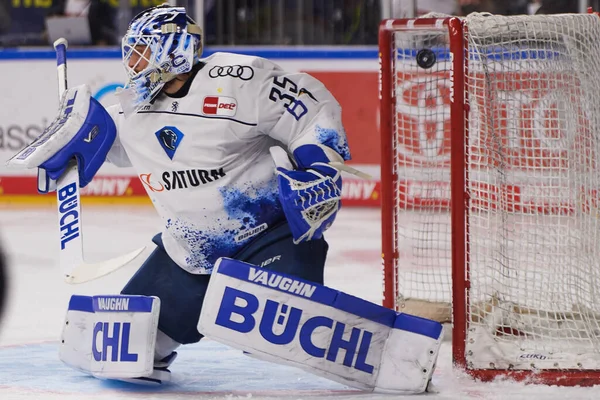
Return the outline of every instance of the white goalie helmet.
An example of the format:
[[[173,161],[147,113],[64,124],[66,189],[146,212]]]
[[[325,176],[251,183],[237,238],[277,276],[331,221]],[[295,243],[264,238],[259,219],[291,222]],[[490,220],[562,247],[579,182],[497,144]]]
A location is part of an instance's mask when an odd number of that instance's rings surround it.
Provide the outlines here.
[[[173,7],[165,4],[144,11],[133,18],[122,40],[122,57],[129,79],[125,87],[118,94],[125,116],[134,113],[147,104],[160,92],[164,85],[177,75],[191,71],[194,64],[198,63],[202,52],[202,31],[188,15],[183,7]]]

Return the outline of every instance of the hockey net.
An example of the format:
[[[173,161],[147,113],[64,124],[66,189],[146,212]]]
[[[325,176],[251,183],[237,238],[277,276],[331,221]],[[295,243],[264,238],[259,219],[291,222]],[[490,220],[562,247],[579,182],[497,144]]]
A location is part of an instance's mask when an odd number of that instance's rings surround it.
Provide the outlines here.
[[[581,371],[600,370],[600,85],[600,18],[596,15],[521,16],[510,17],[474,14],[464,18],[434,18],[383,21],[380,29],[382,161],[382,207],[385,304],[398,310],[444,322],[453,321],[453,349],[455,361],[483,379],[507,373],[517,377],[531,375],[561,384],[586,384],[594,381]]]

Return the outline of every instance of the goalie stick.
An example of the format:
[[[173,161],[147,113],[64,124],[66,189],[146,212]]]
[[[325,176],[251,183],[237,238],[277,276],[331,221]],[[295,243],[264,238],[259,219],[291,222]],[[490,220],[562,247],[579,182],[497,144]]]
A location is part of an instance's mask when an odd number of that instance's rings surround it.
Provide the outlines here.
[[[61,247],[60,256],[60,265],[64,275],[65,282],[71,284],[83,283],[101,277],[126,265],[140,254],[146,248],[143,247],[124,255],[102,262],[89,264],[84,261],[83,252],[83,228],[81,206],[80,202],[79,173],[76,160],[72,160],[65,172],[57,181],[56,186],[60,243]],[[67,89],[67,75],[66,52],[68,44],[67,39],[61,38],[54,42],[54,48],[56,52],[59,99],[60,100]]]

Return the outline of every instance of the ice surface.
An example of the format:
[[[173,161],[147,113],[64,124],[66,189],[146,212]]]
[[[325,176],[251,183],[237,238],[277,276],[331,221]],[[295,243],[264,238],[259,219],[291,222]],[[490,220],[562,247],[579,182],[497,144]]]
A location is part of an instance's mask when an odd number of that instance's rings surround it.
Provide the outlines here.
[[[241,352],[208,340],[181,348],[178,358],[172,367],[173,384],[156,389],[94,379],[64,366],[57,358],[57,342],[61,329],[68,300],[71,294],[102,294],[117,293],[143,260],[144,255],[131,265],[94,282],[73,286],[63,284],[58,264],[56,213],[53,208],[0,209],[0,238],[8,254],[10,283],[9,302],[0,326],[0,399],[174,399],[337,399],[398,399],[415,397],[377,395],[364,393],[292,368],[274,365],[245,356]],[[330,249],[325,279],[327,285],[374,302],[381,302],[380,210],[346,208],[341,211],[338,219],[327,235]],[[160,222],[151,207],[84,207],[86,258],[90,261],[100,261],[146,245],[152,248],[151,238],[160,228]],[[451,367],[450,342],[443,344],[434,380],[438,393],[423,396],[428,399],[542,399],[547,400],[600,399],[600,388],[564,388],[529,385],[507,381],[488,383],[476,382]]]

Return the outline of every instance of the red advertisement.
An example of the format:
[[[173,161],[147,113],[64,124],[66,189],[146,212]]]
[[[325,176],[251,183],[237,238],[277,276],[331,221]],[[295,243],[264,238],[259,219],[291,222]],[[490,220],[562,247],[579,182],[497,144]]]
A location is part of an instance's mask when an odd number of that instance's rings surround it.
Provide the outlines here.
[[[343,119],[352,153],[352,163],[375,165],[379,164],[380,143],[378,127],[378,111],[377,72],[309,72],[325,84],[339,101],[343,110]],[[104,198],[122,198],[140,196],[147,197],[143,185],[136,175],[130,176],[97,176],[81,193],[83,197]],[[378,179],[373,181],[349,178],[344,180],[343,191],[343,206],[379,206],[380,186]],[[36,189],[37,185],[35,176],[0,176],[0,201],[9,196],[33,195],[38,196]],[[235,100],[224,97],[205,98],[203,106],[215,114],[221,113],[228,115],[235,112]],[[54,195],[50,194],[38,198],[46,200]],[[21,143],[17,149],[25,145]]]
[[[584,105],[585,96],[577,80],[567,74],[532,71],[511,71],[484,75],[473,73],[469,76],[467,138],[466,156],[468,161],[467,188],[470,207],[482,210],[501,209],[511,212],[571,213],[580,208],[588,209],[598,203],[597,190],[591,183],[574,184],[573,174],[589,174],[597,164],[592,134]],[[450,72],[398,72],[396,95],[396,129],[398,133],[395,145],[399,180],[398,185],[399,201],[406,208],[448,208],[450,204],[450,180],[451,126],[450,122],[451,88]]]
[[[571,77],[554,74],[552,78],[539,72],[512,72],[485,76],[475,74],[470,77],[471,89],[469,95],[469,134],[471,160],[490,160],[488,167],[495,167],[501,161],[505,168],[527,169],[532,167],[561,168],[565,166],[568,151],[575,147],[584,147],[588,122],[577,120],[578,115],[584,115],[580,105],[582,94]],[[396,103],[398,114],[397,126],[401,134],[398,143],[400,163],[421,164],[439,168],[448,166],[450,154],[450,73],[425,74],[405,73],[398,74],[398,85]],[[567,143],[567,128],[577,127],[573,143]],[[499,148],[503,152],[502,157],[495,153]]]
[[[137,177],[121,176],[96,176],[85,188],[81,189],[81,196],[100,197],[116,197],[139,196],[146,196],[146,193],[141,183]],[[20,195],[38,195],[37,188],[37,177],[33,176],[4,176],[0,178],[0,194],[7,196]],[[54,196],[52,194],[46,196]]]
[[[96,176],[87,186],[80,191],[83,198],[107,199],[122,198],[147,198],[146,190],[138,177],[120,176]],[[373,181],[357,179],[344,179],[342,196],[343,207],[364,206],[379,206],[380,192],[380,181]],[[0,203],[4,200],[14,200],[14,196],[35,196],[41,202],[50,201],[55,197],[54,193],[42,195],[37,193],[37,178],[32,176],[21,177],[16,175],[7,177],[0,177]]]
[[[347,134],[352,156],[352,162],[360,164],[380,164],[380,139],[378,121],[379,116],[378,77],[378,72],[318,72],[306,71],[321,81],[332,93],[341,105],[343,122]]]
[[[581,100],[585,98],[574,77],[556,73],[551,76],[537,71],[513,71],[488,76],[486,80],[474,73],[471,77],[469,128],[470,194],[472,207],[494,208],[503,207],[509,210],[540,210],[550,212],[571,212],[577,199],[588,199],[585,204],[596,205],[598,189],[591,187],[568,187],[564,174],[577,163],[577,168],[595,167],[591,132]],[[396,145],[400,180],[397,187],[400,201],[409,207],[449,207],[449,168],[451,137],[450,124],[450,105],[451,89],[449,72],[431,73],[399,72],[397,79],[396,102],[398,139]],[[321,72],[307,71],[326,85],[342,106],[344,123],[352,153],[352,163],[364,166],[376,166],[380,164],[378,72]],[[136,176],[99,176],[81,194],[90,198],[146,196],[142,183]],[[343,181],[343,206],[378,206],[380,202],[380,181],[349,178]],[[0,191],[5,195],[36,195],[35,177],[9,177],[0,177]],[[235,104],[226,97],[206,98],[204,106],[212,109],[214,113],[233,113]],[[502,170],[509,176],[502,182],[494,181],[490,170]]]

